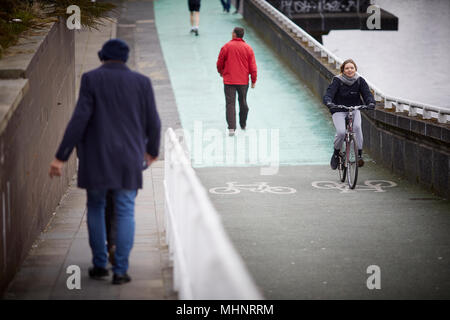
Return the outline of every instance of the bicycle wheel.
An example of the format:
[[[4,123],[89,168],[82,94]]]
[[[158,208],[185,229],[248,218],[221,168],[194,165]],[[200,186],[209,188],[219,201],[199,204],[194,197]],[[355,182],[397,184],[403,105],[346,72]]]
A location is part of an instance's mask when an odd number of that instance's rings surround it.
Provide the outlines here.
[[[345,157],[346,151],[345,153],[345,148],[344,146],[344,151],[341,151],[339,154],[339,159],[338,168],[339,178],[341,182],[344,182],[346,178],[347,168],[345,165]]]
[[[356,185],[357,181],[358,173],[358,162],[357,164],[358,156],[357,158],[358,152],[357,145],[355,137],[351,136],[346,149],[346,161],[348,184],[350,188],[350,189],[354,189]]]

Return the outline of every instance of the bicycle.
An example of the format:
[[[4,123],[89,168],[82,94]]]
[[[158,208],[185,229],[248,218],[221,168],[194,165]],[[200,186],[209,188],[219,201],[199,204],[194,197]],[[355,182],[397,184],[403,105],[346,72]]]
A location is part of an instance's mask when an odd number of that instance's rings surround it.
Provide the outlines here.
[[[353,111],[361,109],[368,109],[369,107],[365,105],[352,106],[348,107],[343,105],[338,105],[335,107],[342,108],[348,110],[348,114],[346,118],[346,127],[345,138],[343,143],[343,147],[339,154],[338,166],[339,178],[341,182],[344,182],[347,176],[348,185],[350,189],[354,189],[356,185],[358,176],[358,148],[356,139],[355,135],[353,131]]]

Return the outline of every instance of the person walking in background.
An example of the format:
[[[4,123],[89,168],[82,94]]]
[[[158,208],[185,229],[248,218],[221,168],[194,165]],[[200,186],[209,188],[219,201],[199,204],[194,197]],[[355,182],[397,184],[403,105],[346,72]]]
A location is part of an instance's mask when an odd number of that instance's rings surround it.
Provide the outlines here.
[[[150,78],[132,71],[126,65],[129,53],[128,45],[118,38],[106,41],[98,55],[103,64],[98,68],[84,74],[81,79],[79,98],[75,109],[54,159],[51,163],[49,173],[50,177],[61,176],[64,162],[68,160],[75,146],[79,160],[78,177],[78,187],[87,190],[87,221],[90,245],[93,257],[93,267],[89,269],[89,276],[94,279],[101,279],[108,276],[105,216],[105,208],[107,200],[107,191],[112,190],[116,219],[116,230],[115,249],[112,284],[121,284],[132,280],[127,273],[130,253],[133,246],[135,225],[134,214],[134,206],[137,189],[142,188],[142,160],[145,159],[148,165],[157,159],[159,151],[161,123],[156,107]]]
[[[221,0],[222,5],[223,7],[223,11],[229,13],[231,5],[231,0]]]
[[[235,8],[236,8],[235,12],[233,12],[233,14],[237,14],[239,12],[240,4],[240,0],[236,0],[235,4]]]
[[[249,74],[251,77],[251,87],[255,89],[255,85],[257,78],[257,67],[253,50],[243,39],[244,33],[244,29],[239,27],[235,27],[232,33],[232,40],[225,44],[220,51],[217,62],[217,69],[220,75],[223,79],[226,104],[226,118],[230,137],[234,135],[236,128],[236,112],[235,107],[236,91],[238,95],[240,112],[239,113],[239,121],[241,129],[245,131],[247,118],[249,109],[247,103],[247,95],[249,84]]]
[[[188,0],[188,6],[190,13],[190,22],[191,26],[190,33],[194,33],[197,37],[199,34],[199,28],[200,12],[201,0]]]

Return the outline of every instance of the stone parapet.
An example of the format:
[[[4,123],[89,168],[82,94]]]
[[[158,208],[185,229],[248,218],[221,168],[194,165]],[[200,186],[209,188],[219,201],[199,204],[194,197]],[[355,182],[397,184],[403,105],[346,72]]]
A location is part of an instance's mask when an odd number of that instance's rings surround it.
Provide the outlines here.
[[[9,79],[5,80],[0,78],[0,135],[6,127],[8,122],[16,109],[22,100],[29,88],[29,83],[28,79]]]

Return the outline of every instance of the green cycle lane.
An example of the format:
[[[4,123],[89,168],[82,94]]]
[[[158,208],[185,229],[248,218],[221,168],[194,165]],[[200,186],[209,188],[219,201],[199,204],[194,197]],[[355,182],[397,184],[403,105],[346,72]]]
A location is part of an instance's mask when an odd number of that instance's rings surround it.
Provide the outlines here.
[[[331,119],[326,116],[326,111],[313,95],[283,63],[278,60],[275,53],[256,35],[255,31],[246,24],[241,15],[223,13],[220,1],[201,1],[199,37],[189,34],[190,27],[187,1],[171,0],[155,1],[155,20],[162,49],[169,73],[181,121],[182,127],[189,132],[192,138],[191,154],[194,167],[230,164],[223,156],[223,164],[219,164],[220,155],[205,152],[199,156],[195,136],[199,132],[203,132],[203,147],[207,147],[212,138],[208,142],[208,129],[211,136],[219,132],[225,137],[226,126],[225,113],[225,101],[223,89],[223,81],[216,69],[216,62],[221,47],[231,39],[231,32],[235,26],[245,27],[244,39],[254,50],[258,68],[258,80],[255,89],[249,89],[248,96],[249,113],[247,124],[248,129],[259,136],[267,133],[267,142],[276,134],[280,145],[279,156],[280,163],[288,165],[303,164],[326,164],[329,160],[330,145],[333,133]],[[236,145],[236,153],[242,153],[245,147]],[[236,156],[231,165],[239,165]],[[243,134],[238,128],[237,135]],[[226,149],[224,140],[222,149]]]
[[[241,16],[223,13],[219,1],[202,1],[199,37],[189,34],[189,15],[186,1],[161,0],[155,2],[155,19],[162,50],[169,73],[182,125],[187,132],[192,163],[221,217],[226,230],[264,296],[270,299],[371,299],[450,298],[450,203],[393,175],[366,157],[366,165],[361,169],[357,190],[350,191],[337,181],[337,173],[329,169],[334,129],[330,117],[321,103],[278,58],[275,52],[264,43]],[[255,89],[249,89],[248,102],[250,108],[247,134],[239,130],[234,138],[226,136],[225,106],[222,80],[217,73],[215,63],[221,46],[231,38],[231,31],[236,26],[243,26],[246,32],[244,39],[254,48],[258,69],[258,81]],[[269,175],[262,175],[262,167],[267,168],[266,150],[270,154],[276,152],[280,167]],[[250,144],[237,142],[252,134],[257,143],[256,160],[252,162]],[[237,160],[245,153],[244,161]]]

